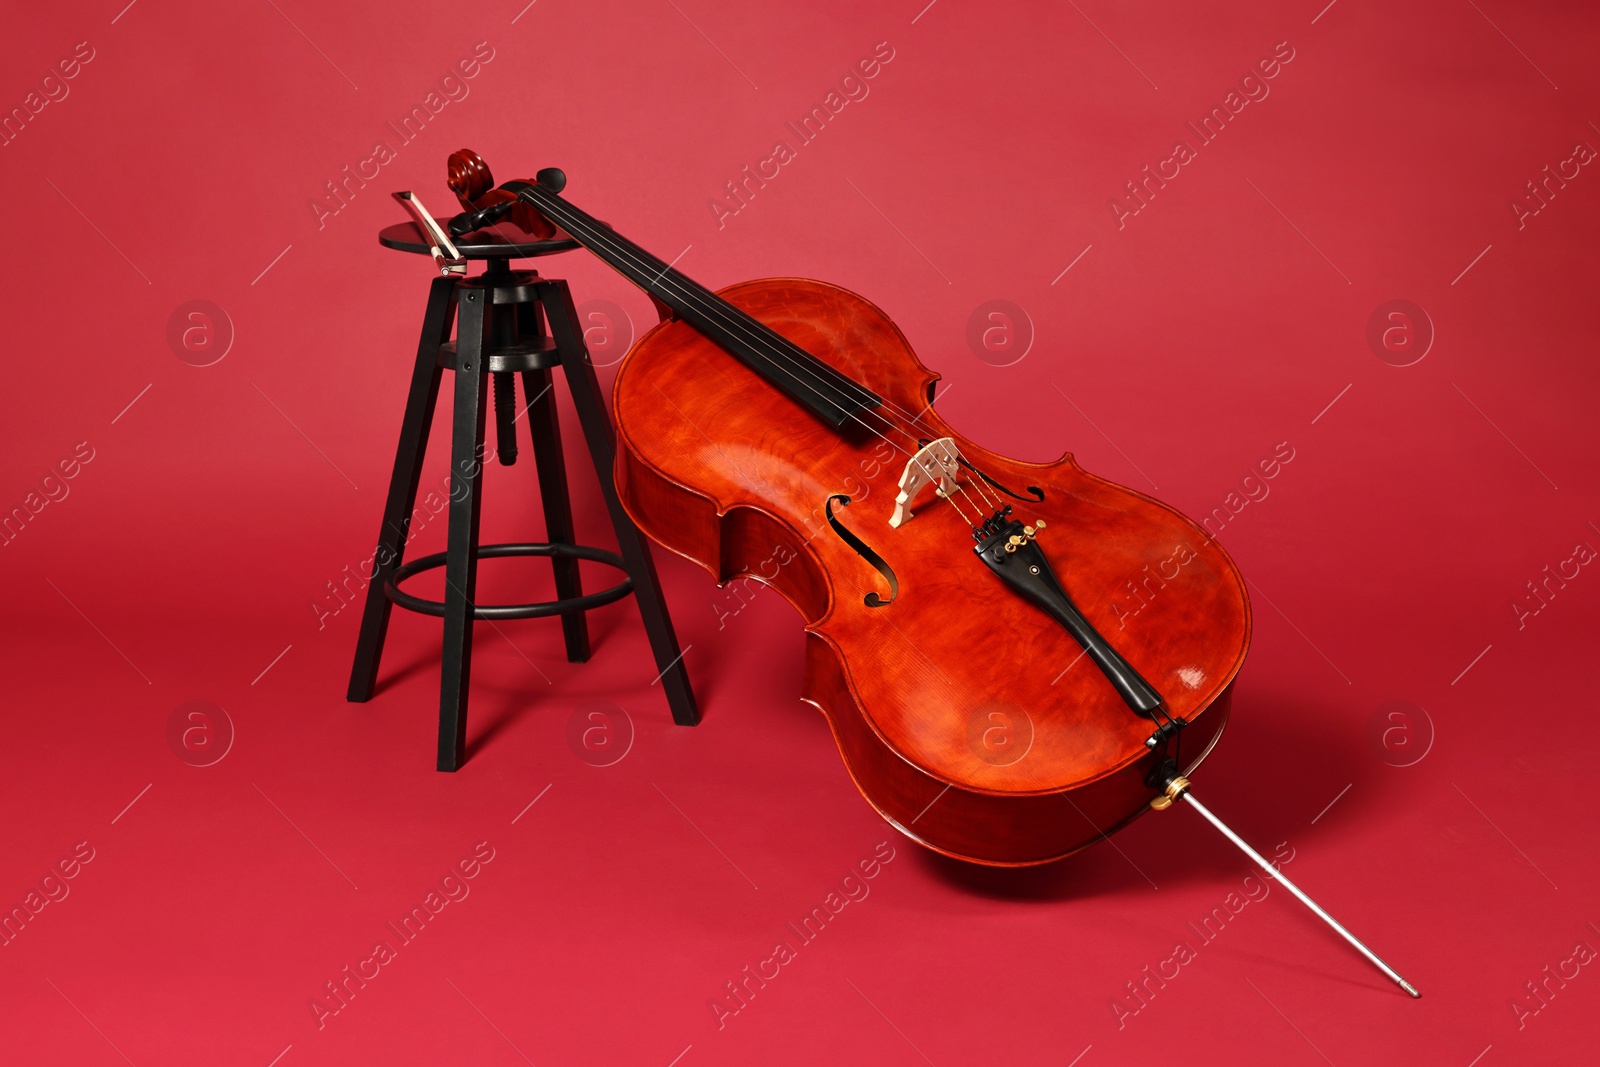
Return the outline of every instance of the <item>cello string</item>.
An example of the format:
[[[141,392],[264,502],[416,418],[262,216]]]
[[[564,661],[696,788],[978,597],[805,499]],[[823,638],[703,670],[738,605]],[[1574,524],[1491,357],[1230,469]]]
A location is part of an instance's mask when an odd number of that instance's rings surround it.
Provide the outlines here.
[[[791,356],[766,338],[753,331],[736,315],[728,315],[722,310],[728,303],[706,290],[709,301],[700,297],[694,290],[702,287],[668,265],[664,265],[657,273],[654,284],[660,285],[726,328],[743,334],[745,340],[764,354],[795,372],[806,376],[819,387],[826,387],[827,383],[816,370]],[[587,221],[578,217],[578,209],[546,192],[552,201],[572,214],[570,219],[554,218],[570,233],[574,231],[573,220],[589,231],[585,243],[591,245],[602,244],[614,257],[627,262],[642,273],[650,269],[650,264],[627,246],[632,242],[623,242],[619,234],[615,237],[599,228],[589,227]],[[925,462],[900,447],[883,434],[852,412],[846,412],[846,416],[871,432],[897,451],[915,461],[930,481],[935,481]],[[914,443],[918,440],[917,436],[884,415],[873,410],[874,416],[892,431],[901,433]],[[931,431],[918,416],[913,416],[886,398],[879,399],[921,429]],[[800,350],[802,355],[822,368],[833,373],[852,385],[859,385],[810,354]],[[986,510],[989,502],[981,477],[973,482],[985,504],[980,511]],[[958,491],[972,503],[977,504],[959,480],[952,479]],[[938,495],[956,505],[955,497],[940,490]],[[957,510],[964,520],[977,527],[961,508],[957,504]],[[957,444],[956,451],[961,459],[966,459]],[[675,284],[680,277],[688,286]],[[976,472],[977,466],[967,459],[968,464]],[[554,215],[545,205],[540,209]],[[789,344],[794,344],[779,336],[779,340]]]
[[[731,305],[707,291],[703,297],[695,290],[704,288],[665,264],[656,273],[654,282],[669,290],[729,330],[744,335],[744,340],[777,362],[821,387],[828,384],[819,371],[838,377],[851,386],[860,386],[840,372],[795,346],[805,361],[795,359],[780,346],[794,343],[776,334],[777,346],[770,339],[750,329],[742,317],[747,314],[734,307],[731,316],[723,310]],[[615,257],[628,261],[642,272],[650,267],[641,248],[637,255],[621,237],[590,228],[591,243],[603,244]],[[902,449],[861,419],[847,412],[847,417],[871,431],[897,451],[912,458],[930,481],[936,481],[925,461]],[[921,443],[917,436],[875,410],[872,415],[893,432],[901,433],[917,445],[916,452],[921,452]],[[992,497],[980,478],[973,482],[983,503],[980,512],[992,504],[997,507],[1004,505],[996,494]],[[879,399],[923,430],[933,432],[916,416],[912,415],[887,398]],[[563,201],[556,201],[576,220],[581,214],[577,209]],[[958,479],[951,479],[963,495],[976,505]],[[567,226],[570,232],[574,228],[568,220],[558,216],[557,220]],[[757,321],[755,325],[766,331],[772,329]],[[972,522],[963,510],[963,520]],[[956,445],[957,455],[966,460]],[[976,472],[976,465],[968,463]],[[948,499],[955,499],[941,492]]]
[[[696,288],[704,288],[675,271],[669,266],[664,266],[658,271],[654,284],[660,285],[726,328],[743,334],[745,340],[764,354],[799,374],[805,375],[820,387],[827,385],[818,373],[773,345],[770,340],[753,331],[738,317],[724,314],[721,305],[726,303],[708,292],[707,296],[717,303],[709,303],[703,299],[691,288],[675,284],[678,278]],[[585,244],[601,245],[615,257],[643,272],[649,269],[649,263],[631,251],[626,244],[620,244],[608,234],[603,234],[599,229],[588,229],[586,222],[582,227],[590,230]],[[916,463],[930,481],[936,480],[924,461],[920,459],[913,453],[901,448],[875,428],[858,417],[855,413],[846,411],[846,416]],[[916,443],[917,436],[885,416],[874,411],[873,415],[892,431],[904,434],[909,439]],[[973,521],[956,502],[954,497],[941,491],[939,495],[953,503],[964,520],[975,528],[980,524]],[[825,369],[831,371],[853,385],[857,384],[801,349],[801,354]],[[549,213],[570,233],[579,228],[554,212]],[[952,479],[958,491],[976,506],[977,502],[973,501],[960,481]],[[558,201],[561,207],[574,211],[578,210],[562,201]],[[907,414],[890,401],[884,401],[902,414]],[[780,336],[779,340],[792,344]],[[980,514],[986,508],[978,507]],[[549,210],[541,205],[541,211]],[[920,420],[913,418],[920,426]]]
[[[964,454],[960,445],[952,439],[951,443],[955,450],[955,458],[960,462],[965,462],[974,475],[972,483],[985,503],[994,507],[997,512],[1005,506],[999,494],[985,485],[984,479],[976,466]],[[918,428],[931,434],[934,429],[922,423],[921,416],[923,412],[931,412],[933,401],[931,400],[915,415],[906,412],[887,398],[885,402],[911,420]]]
[[[829,386],[821,372],[833,375],[854,388],[864,388],[843,374],[795,346],[812,366],[797,360],[774,344],[773,340],[753,331],[740,317],[748,315],[706,290],[703,299],[697,291],[705,289],[664,263],[655,272],[654,281],[729,330],[742,333],[745,340],[759,351],[797,373],[803,374],[820,387]],[[571,219],[556,218],[570,233],[579,228],[574,222],[589,230],[588,244],[601,246],[642,273],[650,270],[652,256],[604,228],[591,227],[580,210],[542,189]],[[891,430],[904,434],[914,442],[917,437],[881,414],[873,412],[874,416]],[[902,454],[911,455],[848,411],[847,416],[877,435]],[[780,344],[794,345],[757,321],[755,325],[772,333]],[[908,414],[890,401],[884,401],[903,415]],[[731,308],[736,314],[727,315],[723,308]],[[913,416],[912,421],[921,426],[920,420]]]
[[[960,446],[952,439],[957,459],[967,464],[977,477],[972,483],[977,489],[987,505],[992,504],[997,512],[1006,505],[998,492],[986,487],[984,477],[975,465],[963,453]],[[934,400],[930,399],[915,415],[901,408],[890,399],[884,397],[884,402],[907,418],[920,429],[932,434],[933,428],[922,423],[922,414],[932,412]]]
[[[708,293],[711,303],[694,291],[701,287],[669,266],[663,266],[656,274],[655,283],[670,291],[732,332],[740,333],[746,341],[771,358],[820,386],[827,384],[815,370],[792,357],[768,339],[753,331],[737,316],[723,313],[724,301]],[[591,229],[588,243],[601,244],[616,257],[625,261],[642,271],[649,269],[649,264],[609,234]],[[896,451],[916,461],[929,481],[937,481],[923,460],[918,459],[914,453],[901,448],[875,428],[848,411],[847,417],[870,431]],[[917,436],[875,410],[872,415],[892,431],[904,434],[910,441],[917,442]],[[570,221],[559,217],[555,219],[571,232],[576,228]],[[839,373],[824,363],[816,361],[820,367],[835,374]],[[957,506],[964,520],[976,526],[963,510]],[[573,207],[559,200],[560,207],[576,212]],[[958,491],[971,498],[958,480]],[[904,414],[892,401],[884,400],[887,404]],[[956,503],[954,497],[941,493],[944,498]],[[815,362],[815,357],[801,351],[808,359]],[[676,284],[680,277],[688,286]],[[779,335],[780,342],[793,344]],[[856,385],[847,377],[840,375],[846,381]],[[913,418],[919,426],[921,421]]]

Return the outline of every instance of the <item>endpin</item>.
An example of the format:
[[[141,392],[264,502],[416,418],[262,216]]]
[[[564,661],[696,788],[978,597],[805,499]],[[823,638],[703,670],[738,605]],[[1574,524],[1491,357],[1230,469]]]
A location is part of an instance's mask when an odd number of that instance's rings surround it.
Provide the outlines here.
[[[1151,809],[1164,810],[1178,800],[1186,801],[1220,832],[1242,851],[1264,872],[1282,885],[1303,904],[1325,922],[1347,942],[1413,998],[1420,998],[1420,992],[1374,953],[1262,856],[1198,801],[1190,791],[1188,779],[1176,775],[1165,783],[1163,794],[1150,802]]]

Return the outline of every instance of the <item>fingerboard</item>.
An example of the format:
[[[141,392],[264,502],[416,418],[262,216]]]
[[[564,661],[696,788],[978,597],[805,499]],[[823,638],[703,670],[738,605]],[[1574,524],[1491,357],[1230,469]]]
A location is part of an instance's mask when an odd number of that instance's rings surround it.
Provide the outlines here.
[[[738,308],[536,182],[511,182],[502,187],[514,192],[618,272],[672,310],[680,318],[821,419],[839,429],[852,421],[860,423],[859,413],[881,405],[881,398]]]

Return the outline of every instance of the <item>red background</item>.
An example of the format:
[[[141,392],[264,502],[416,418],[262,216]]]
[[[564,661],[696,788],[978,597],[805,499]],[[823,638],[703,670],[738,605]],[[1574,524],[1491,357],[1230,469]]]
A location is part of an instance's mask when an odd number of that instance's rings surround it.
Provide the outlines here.
[[[1584,968],[1520,1023],[1513,1002],[1584,943],[1599,947],[1586,676],[1600,596],[1587,567],[1519,625],[1513,602],[1582,543],[1597,546],[1593,344],[1600,179],[1585,167],[1520,227],[1510,201],[1581,142],[1597,147],[1596,19],[1587,5],[1270,3],[893,4],[570,3],[173,5],[111,2],[12,11],[0,103],[12,109],[82,40],[95,56],[0,152],[9,347],[0,507],[10,512],[82,441],[95,457],[0,552],[5,594],[2,906],[16,908],[81,840],[95,856],[0,954],[1,1059],[21,1063],[936,1063],[1568,1063],[1586,1061],[1600,979]],[[798,618],[772,594],[742,608],[688,562],[658,558],[706,720],[696,730],[671,727],[631,602],[594,613],[595,660],[569,667],[553,622],[479,629],[467,767],[434,773],[438,623],[397,611],[377,699],[343,702],[357,613],[316,618],[325,584],[372,552],[429,270],[425,260],[379,249],[375,230],[402,218],[388,191],[409,187],[444,213],[443,157],[465,144],[482,152],[503,179],[558,164],[577,202],[713,286],[765,275],[816,276],[861,292],[887,310],[947,384],[946,417],[998,451],[1040,460],[1070,449],[1085,467],[1204,515],[1282,441],[1296,456],[1219,534],[1255,587],[1256,644],[1237,685],[1235,717],[1196,792],[1263,850],[1288,841],[1292,875],[1425,992],[1413,1003],[1278,892],[1245,910],[1131,1018],[1111,1005],[1249,873],[1243,860],[1187,810],[1141,820],[1107,845],[1041,870],[975,870],[925,853],[881,822],[853,790],[822,721],[799,701]],[[495,850],[470,890],[320,1028],[309,1003],[482,840]],[[709,1003],[885,840],[896,850],[869,889],[720,1030]],[[719,229],[708,203],[884,40],[895,57],[795,160]],[[1108,203],[1284,40],[1295,58],[1121,230]],[[320,226],[310,203],[482,40],[494,57],[395,159]],[[237,735],[220,763],[188,766],[166,740],[173,710],[193,699],[222,705]],[[1398,368],[1367,345],[1368,317],[1393,298],[1420,304],[1437,334],[1424,359]],[[566,740],[573,709],[595,699],[625,708],[637,737],[620,763],[591,767]],[[485,538],[527,540],[542,529],[527,464],[486,476]],[[168,318],[190,299],[219,304],[236,334],[225,359],[196,368],[168,346]],[[1000,368],[966,343],[973,310],[998,298],[1023,308],[1036,336],[1024,359]],[[648,301],[581,251],[544,262],[584,300],[613,300],[646,327]],[[1391,765],[1429,732],[1415,713],[1387,750],[1368,735],[1376,711],[1393,699],[1422,706],[1434,736],[1420,762]],[[548,592],[545,569],[486,563],[484,599]],[[595,486],[574,465],[580,535],[611,543]],[[443,547],[442,517],[412,551]]]

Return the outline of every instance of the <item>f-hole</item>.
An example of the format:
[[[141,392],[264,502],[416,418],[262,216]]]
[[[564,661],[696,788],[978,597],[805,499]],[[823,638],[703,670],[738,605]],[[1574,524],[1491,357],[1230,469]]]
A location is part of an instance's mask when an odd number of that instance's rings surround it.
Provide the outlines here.
[[[834,501],[840,501],[843,506],[849,506],[852,500],[848,495],[834,494],[828,498],[825,504],[825,512],[828,523],[839,537],[883,576],[889,585],[889,595],[886,600],[876,592],[868,593],[863,600],[867,607],[876,608],[888,606],[898,595],[898,581],[893,569],[859,537],[837,520],[833,510]]]

